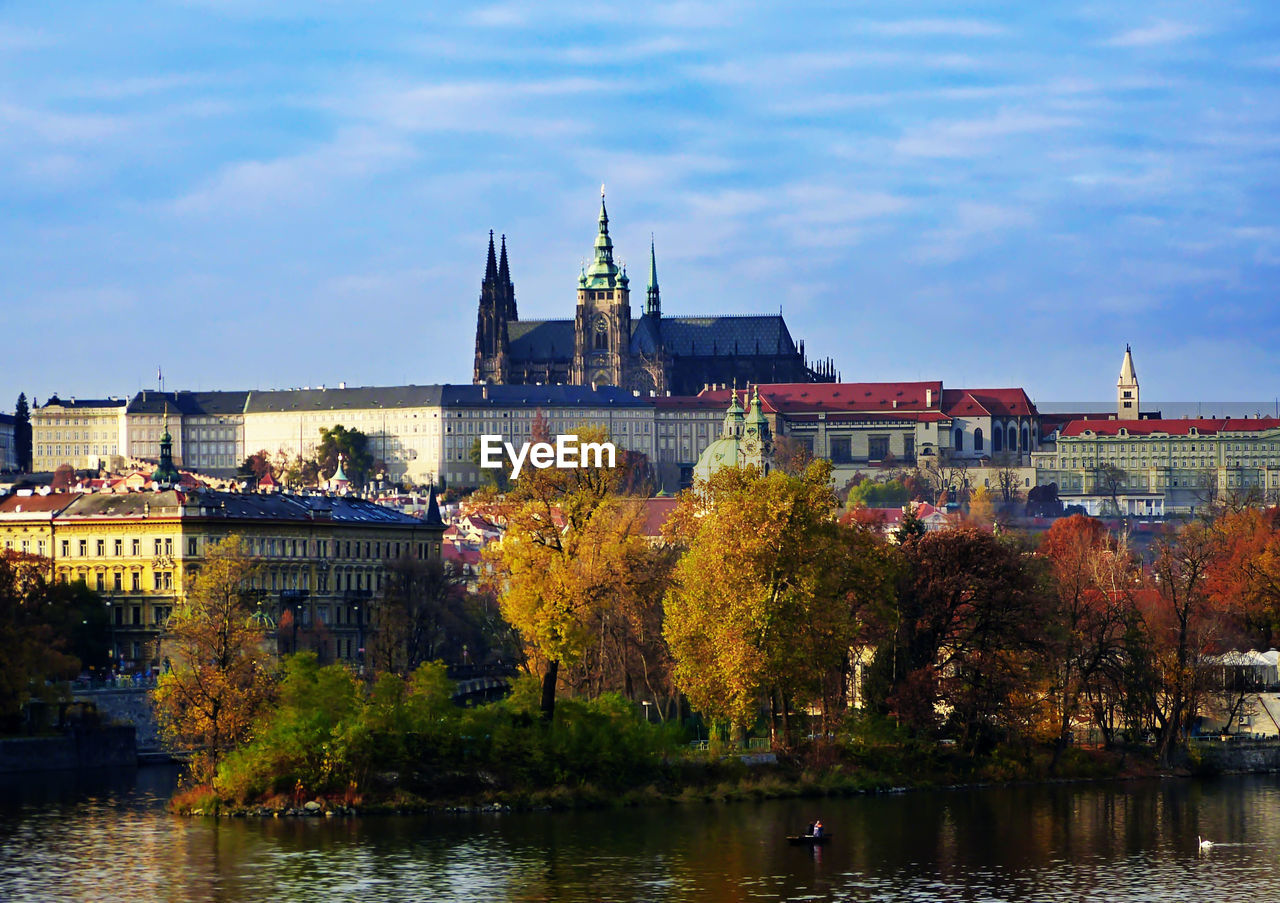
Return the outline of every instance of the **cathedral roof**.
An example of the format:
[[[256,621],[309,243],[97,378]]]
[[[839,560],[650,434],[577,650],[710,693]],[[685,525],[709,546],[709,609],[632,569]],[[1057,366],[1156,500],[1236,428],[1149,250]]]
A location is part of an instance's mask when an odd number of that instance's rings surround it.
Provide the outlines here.
[[[569,360],[573,357],[575,346],[574,320],[519,320],[508,323],[508,330],[510,355],[513,360],[530,361],[557,360]]]
[[[777,315],[747,315],[743,316],[661,317],[659,328],[661,345],[667,353],[678,356],[714,356],[795,354],[797,349],[782,317]],[[574,320],[527,320],[508,323],[512,360],[568,360],[572,358],[575,344]],[[652,354],[660,342],[653,323],[642,318],[632,319],[631,351]]]
[[[748,315],[744,316],[662,317],[662,336],[665,349],[669,353],[682,356],[712,356],[795,354],[796,347],[781,315]]]

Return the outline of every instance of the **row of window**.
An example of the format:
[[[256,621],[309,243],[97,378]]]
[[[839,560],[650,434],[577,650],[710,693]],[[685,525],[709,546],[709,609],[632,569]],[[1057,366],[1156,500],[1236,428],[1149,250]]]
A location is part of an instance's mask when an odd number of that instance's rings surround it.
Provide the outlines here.
[[[95,539],[93,547],[96,557],[121,557],[126,554],[126,547],[130,556],[137,557],[142,554],[143,540],[137,538],[129,539],[127,547],[125,539],[117,538],[110,541],[103,539]],[[73,548],[77,551],[78,557],[88,557],[90,553],[90,539],[79,539],[74,546],[71,540],[62,539],[59,547],[61,558],[71,558]],[[173,537],[155,537],[151,549],[155,558],[163,555],[171,557],[173,553]],[[197,555],[197,539],[191,536],[188,541],[188,555]]]

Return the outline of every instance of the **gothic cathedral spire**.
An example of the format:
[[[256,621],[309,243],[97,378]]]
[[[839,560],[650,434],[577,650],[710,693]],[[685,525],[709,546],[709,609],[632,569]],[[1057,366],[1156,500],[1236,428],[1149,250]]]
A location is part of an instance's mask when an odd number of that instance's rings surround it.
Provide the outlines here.
[[[495,251],[494,234],[490,230],[486,268],[478,308],[473,381],[477,383],[507,384],[509,380],[510,354],[508,323],[516,319],[516,309],[513,286],[510,280],[504,235],[502,240],[501,263],[498,263]]]

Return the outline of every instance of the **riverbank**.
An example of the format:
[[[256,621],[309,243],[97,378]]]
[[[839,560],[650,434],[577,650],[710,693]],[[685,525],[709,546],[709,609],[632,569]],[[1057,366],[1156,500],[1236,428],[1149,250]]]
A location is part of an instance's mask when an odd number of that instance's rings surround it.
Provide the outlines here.
[[[1193,776],[1194,768],[1160,770],[1148,751],[1139,749],[1070,749],[1063,755],[1056,770],[1050,773],[1051,752],[1046,749],[1029,750],[1016,758],[1007,754],[977,758],[944,748],[922,745],[906,747],[842,750],[834,761],[832,748],[779,756],[772,762],[761,762],[761,756],[700,754],[667,761],[659,777],[629,787],[607,786],[588,781],[533,788],[488,786],[470,793],[428,797],[409,789],[410,777],[393,772],[373,775],[365,790],[350,789],[341,795],[277,794],[246,803],[229,802],[207,786],[188,788],[175,795],[170,808],[179,814],[277,818],[409,814],[584,810],[793,799],[819,799],[944,789],[953,790],[1000,786],[1051,784]],[[493,783],[493,775],[478,774],[465,781],[480,786]],[[462,784],[465,776],[453,775],[447,780]]]

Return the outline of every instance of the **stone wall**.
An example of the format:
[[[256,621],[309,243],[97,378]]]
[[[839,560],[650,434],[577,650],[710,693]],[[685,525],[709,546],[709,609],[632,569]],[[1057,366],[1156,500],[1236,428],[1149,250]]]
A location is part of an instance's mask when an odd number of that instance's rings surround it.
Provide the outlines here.
[[[74,693],[75,701],[94,704],[103,723],[121,723],[130,725],[136,729],[136,743],[138,752],[145,753],[157,752],[162,749],[149,689],[143,688],[110,688],[112,689],[81,690]]]
[[[1272,739],[1251,741],[1231,739],[1226,741],[1216,740],[1202,740],[1194,744],[1194,748],[1199,754],[1203,763],[1216,771],[1234,773],[1251,773],[1280,771],[1280,740]]]
[[[114,725],[101,728],[74,728],[59,736],[43,737],[24,737],[0,739],[0,773],[78,769],[137,765],[137,756],[134,729],[131,725]]]

